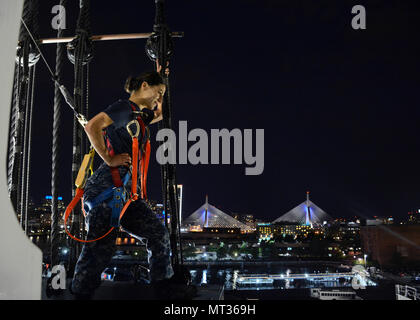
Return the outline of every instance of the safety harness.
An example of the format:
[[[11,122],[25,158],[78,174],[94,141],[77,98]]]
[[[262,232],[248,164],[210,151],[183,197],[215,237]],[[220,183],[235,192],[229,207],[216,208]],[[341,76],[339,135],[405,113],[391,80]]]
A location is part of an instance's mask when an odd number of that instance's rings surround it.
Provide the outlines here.
[[[133,111],[134,119],[127,124],[126,128],[132,139],[132,169],[121,179],[118,167],[110,167],[111,174],[113,182],[113,186],[105,190],[92,200],[83,203],[83,198],[84,188],[89,177],[89,172],[93,174],[93,160],[95,152],[93,146],[88,154],[85,155],[78,173],[76,181],[76,192],[75,196],[65,210],[64,221],[64,227],[68,235],[74,240],[85,243],[97,241],[105,237],[115,228],[120,227],[120,221],[130,204],[138,199],[137,186],[138,169],[140,166],[141,198],[147,200],[146,182],[151,150],[149,132],[141,116],[141,112],[137,111],[134,105],[130,103],[131,107]],[[77,238],[70,233],[67,228],[67,221],[71,212],[82,198],[82,210],[85,217],[84,205],[86,204],[89,210],[105,202],[112,210],[110,225],[110,230],[100,237],[92,240],[85,240]],[[104,136],[106,140],[106,145],[111,158],[116,154],[109,139],[104,131]],[[129,193],[125,187],[130,179],[131,176],[131,192]],[[138,138],[141,129],[142,141],[140,149]],[[134,124],[135,132],[130,129]]]

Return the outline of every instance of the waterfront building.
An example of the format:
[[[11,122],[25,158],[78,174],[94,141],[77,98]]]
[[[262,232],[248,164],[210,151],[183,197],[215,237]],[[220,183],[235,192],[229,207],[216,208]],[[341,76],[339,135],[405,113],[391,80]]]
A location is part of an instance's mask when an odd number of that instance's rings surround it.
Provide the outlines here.
[[[369,259],[377,262],[382,266],[402,265],[413,262],[420,263],[420,225],[369,225],[361,227],[360,234],[364,253],[368,255]]]
[[[273,229],[273,225],[269,223],[265,222],[259,222],[257,225],[257,232],[260,234],[265,235],[272,234],[274,233]]]
[[[345,223],[340,223],[338,230],[339,230],[339,240],[345,239],[352,240],[356,239],[359,235],[360,231],[360,225],[354,222],[350,221]]]
[[[259,240],[269,240],[273,238],[274,234],[273,225],[269,224],[271,223],[263,222],[258,222],[256,228],[257,235]]]
[[[309,225],[296,224],[286,223],[277,223],[273,225],[273,231],[274,235],[286,237],[287,236],[302,236],[307,237],[314,229]]]
[[[31,233],[40,235],[49,234],[51,227],[51,212],[52,196],[46,195],[42,200],[40,205],[36,207],[33,203],[29,208],[29,220],[28,227]],[[63,216],[66,208],[62,197],[58,197],[57,205],[59,217],[59,225],[60,229],[64,230]]]

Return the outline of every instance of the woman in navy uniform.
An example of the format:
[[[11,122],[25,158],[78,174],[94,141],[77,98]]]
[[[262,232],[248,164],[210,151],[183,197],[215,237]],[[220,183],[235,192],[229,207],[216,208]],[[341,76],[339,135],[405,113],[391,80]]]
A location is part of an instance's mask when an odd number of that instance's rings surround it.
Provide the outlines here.
[[[118,168],[121,179],[126,175],[131,164],[132,146],[132,138],[126,128],[127,124],[140,114],[145,126],[160,121],[162,117],[162,102],[166,88],[159,73],[155,72],[148,72],[136,77],[129,77],[126,82],[125,89],[130,95],[129,100],[120,100],[116,102],[90,120],[84,128],[92,145],[103,160],[102,164],[87,181],[84,193],[84,207],[87,212],[86,222],[88,227],[87,240],[95,239],[106,233],[110,228],[111,215],[112,211],[107,202],[103,202],[90,209],[86,204],[92,201],[105,190],[114,185],[110,168]],[[174,274],[170,260],[170,243],[168,231],[147,204],[140,198],[131,203],[120,222],[125,232],[147,238],[147,248],[149,260],[150,276],[152,283],[166,283]],[[115,250],[116,231],[115,229],[107,236],[97,241],[85,243],[76,265],[71,290],[79,298],[90,298],[101,281],[100,276],[112,257]],[[139,148],[147,137],[143,137],[139,132]],[[108,140],[110,145],[106,146]],[[112,146],[112,153],[109,147]]]

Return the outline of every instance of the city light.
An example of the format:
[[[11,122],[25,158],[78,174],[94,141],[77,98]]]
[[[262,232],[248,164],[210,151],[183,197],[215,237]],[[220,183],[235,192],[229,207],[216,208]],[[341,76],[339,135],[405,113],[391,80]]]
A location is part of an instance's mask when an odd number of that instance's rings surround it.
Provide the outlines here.
[[[343,259],[344,266],[351,261],[345,260],[346,256],[355,264],[366,268],[368,255],[363,253],[366,247],[360,244],[359,232],[361,228],[354,222],[359,220],[346,221],[340,218],[336,223],[323,220],[311,227],[301,223],[291,224],[279,224],[255,222],[256,228],[255,242],[242,240],[243,245],[239,246],[229,240],[232,233],[240,235],[233,230],[236,222],[222,212],[214,210],[209,204],[206,219],[208,227],[212,221],[210,229],[202,225],[204,212],[200,211],[199,220],[193,220],[194,224],[183,225],[181,228],[186,232],[195,232],[194,236],[199,236],[198,232],[207,233],[206,238],[212,232],[216,233],[208,245],[192,240],[183,248],[191,247],[193,255],[187,258],[193,260],[216,261],[221,259],[219,252],[209,251],[209,246],[223,247],[228,248],[222,260],[242,260],[246,263],[248,259],[254,260],[272,258],[277,260],[286,257],[312,256],[310,243],[311,239],[305,239],[305,235],[309,237],[316,235],[325,239],[327,235],[330,240],[325,242],[323,253],[324,257]],[[234,280],[243,285],[258,285],[262,289],[266,289],[273,285],[273,279],[281,280],[281,286],[285,288],[293,288],[295,283],[300,279],[311,280],[307,285],[332,281],[339,285],[338,280],[348,279],[346,285],[354,278],[340,274],[338,269],[335,273],[326,273],[322,270],[309,270],[305,268],[307,272],[298,271],[294,273],[289,269],[284,273],[257,275],[250,277],[240,277]],[[40,208],[40,221],[46,221],[50,220],[49,208],[51,204],[52,196],[46,196],[45,200]],[[134,238],[121,237],[117,236],[116,245],[121,247],[125,244],[137,244]],[[33,228],[28,231],[34,241],[40,239],[40,232],[44,233],[44,228]],[[208,270],[204,270],[201,279],[197,279],[198,284],[210,284]],[[239,254],[238,248],[245,250],[255,248],[255,254]],[[71,253],[69,248],[61,248],[61,255],[67,255]],[[139,251],[132,251],[131,255],[133,259],[142,256]],[[227,223],[222,227],[214,227],[214,221],[221,223]],[[348,238],[356,240],[344,244],[343,240]],[[115,279],[111,270],[111,274],[107,273],[107,278]],[[45,228],[46,232],[45,237],[49,239],[49,230]],[[154,208],[159,208],[163,206],[156,202]],[[229,235],[226,239],[218,236]],[[117,268],[112,267],[115,275]],[[339,227],[334,232],[333,226]],[[221,278],[224,273],[217,273]]]
[[[47,196],[49,195],[45,196],[45,199],[48,200],[52,200],[52,196]],[[63,200],[63,198],[61,197],[57,197],[58,200]]]
[[[202,278],[201,282],[202,286],[203,284],[207,284],[207,270],[205,270],[207,269],[203,270],[202,274]]]

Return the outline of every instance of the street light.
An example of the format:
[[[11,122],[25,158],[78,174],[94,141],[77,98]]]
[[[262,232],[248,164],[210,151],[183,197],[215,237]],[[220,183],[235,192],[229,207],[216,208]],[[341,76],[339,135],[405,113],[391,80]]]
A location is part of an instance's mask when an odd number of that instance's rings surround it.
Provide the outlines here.
[[[366,269],[366,262],[367,254],[364,254],[364,265]]]

